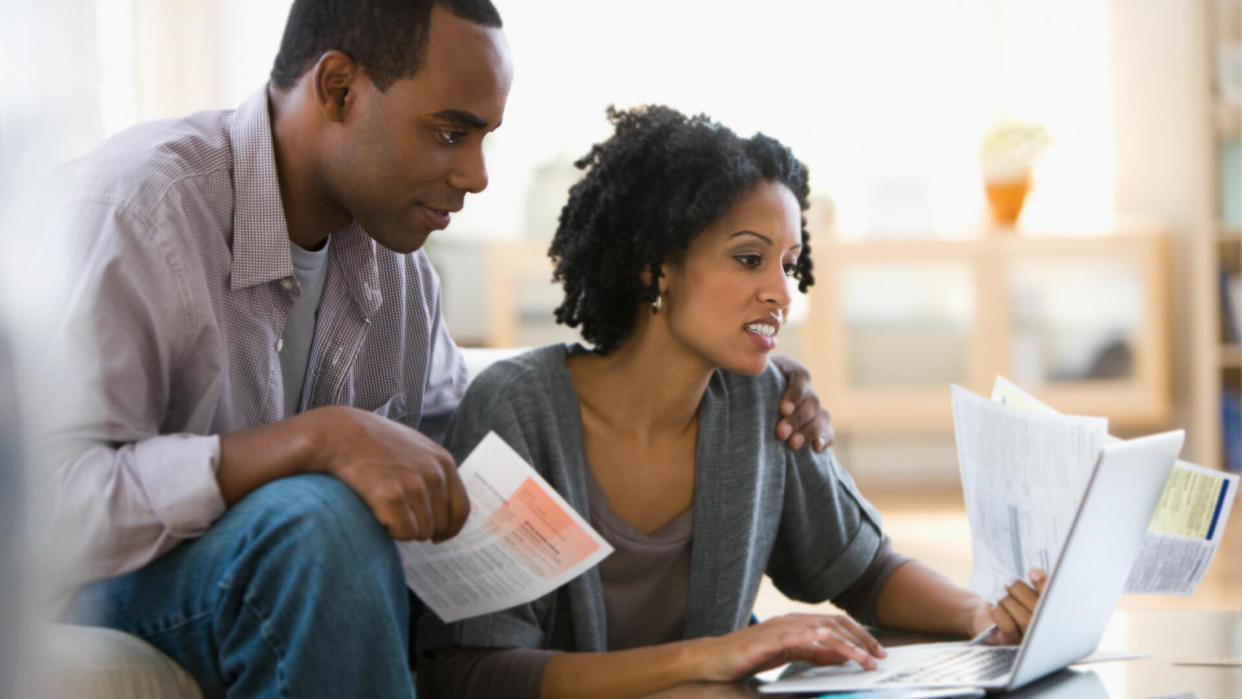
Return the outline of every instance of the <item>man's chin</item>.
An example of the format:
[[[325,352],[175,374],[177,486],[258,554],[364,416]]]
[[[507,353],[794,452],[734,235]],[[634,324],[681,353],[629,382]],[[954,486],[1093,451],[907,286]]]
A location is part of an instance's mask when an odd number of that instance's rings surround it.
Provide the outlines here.
[[[408,254],[418,250],[425,244],[432,231],[411,231],[407,229],[395,234],[388,234],[384,231],[374,232],[364,227],[372,239],[384,248],[399,254]]]

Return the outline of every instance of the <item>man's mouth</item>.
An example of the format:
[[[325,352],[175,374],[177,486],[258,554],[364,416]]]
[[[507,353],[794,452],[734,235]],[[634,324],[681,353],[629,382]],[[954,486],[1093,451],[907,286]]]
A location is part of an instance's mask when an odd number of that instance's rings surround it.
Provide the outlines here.
[[[420,205],[424,213],[431,223],[433,231],[445,228],[449,225],[451,218],[451,211],[446,209],[441,209],[432,207],[425,205]]]

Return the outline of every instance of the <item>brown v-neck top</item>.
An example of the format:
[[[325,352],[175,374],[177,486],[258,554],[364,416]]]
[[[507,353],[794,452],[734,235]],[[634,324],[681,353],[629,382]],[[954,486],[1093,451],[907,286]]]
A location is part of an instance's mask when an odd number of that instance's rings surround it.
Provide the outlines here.
[[[691,543],[693,532],[693,506],[689,508],[654,532],[645,535],[615,513],[588,465],[585,471],[591,523],[615,550],[598,565],[605,606],[607,644],[608,650],[620,650],[682,640],[684,631],[691,567]]]

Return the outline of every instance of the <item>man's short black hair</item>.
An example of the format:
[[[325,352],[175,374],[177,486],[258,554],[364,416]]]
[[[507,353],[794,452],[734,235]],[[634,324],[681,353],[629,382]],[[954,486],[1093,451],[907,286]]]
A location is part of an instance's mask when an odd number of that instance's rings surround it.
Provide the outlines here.
[[[272,84],[281,91],[291,88],[327,50],[340,50],[356,62],[382,92],[397,80],[414,75],[420,67],[427,43],[432,6],[439,6],[462,18],[490,28],[501,28],[501,17],[490,0],[295,0],[290,11],[281,44],[270,77]]]
[[[782,183],[794,194],[803,212],[808,208],[808,171],[786,146],[760,133],[746,140],[702,114],[690,118],[666,106],[646,106],[622,112],[610,107],[607,114],[616,131],[574,164],[587,173],[572,187],[548,253],[556,264],[554,279],[562,283],[566,297],[555,311],[556,320],[571,327],[582,326],[582,335],[600,354],[612,351],[631,333],[637,307],[656,299],[661,265],[686,251],[692,239],[762,182]],[[804,293],[813,282],[809,240],[803,216],[801,235],[802,248],[793,273]],[[644,270],[650,272],[650,284],[641,282]]]

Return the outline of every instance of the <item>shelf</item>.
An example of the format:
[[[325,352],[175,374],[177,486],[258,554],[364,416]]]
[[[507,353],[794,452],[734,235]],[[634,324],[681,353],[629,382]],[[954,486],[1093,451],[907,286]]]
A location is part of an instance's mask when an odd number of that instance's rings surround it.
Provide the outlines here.
[[[993,236],[967,240],[840,240],[819,235],[814,242],[818,282],[811,290],[805,342],[799,355],[816,376],[826,402],[833,407],[837,433],[933,432],[953,429],[947,385],[954,382],[986,396],[997,374],[1021,381],[1042,399],[1068,413],[1106,416],[1119,425],[1135,429],[1164,427],[1172,418],[1169,363],[1168,234],[1126,232],[1103,236]],[[1050,326],[1046,319],[1086,317],[1065,307],[1075,301],[1066,284],[1092,290],[1111,277],[1132,291],[1133,321],[1124,334],[1129,373],[1109,379],[1103,370],[1096,378],[1055,378],[1052,373],[1031,382],[1019,376],[1027,369],[1053,370],[1040,363],[1057,355],[1052,343],[1074,337],[1074,352],[1081,348],[1081,334],[1072,325]],[[883,286],[903,290],[890,301],[869,305],[868,299],[881,299]],[[1118,358],[1098,347],[1101,365]],[[943,306],[919,299],[945,299]],[[1101,270],[1115,270],[1119,276],[1110,277]]]
[[[1235,368],[1242,368],[1242,346],[1235,344],[1223,344],[1220,348],[1219,354],[1221,367],[1226,369]]]

